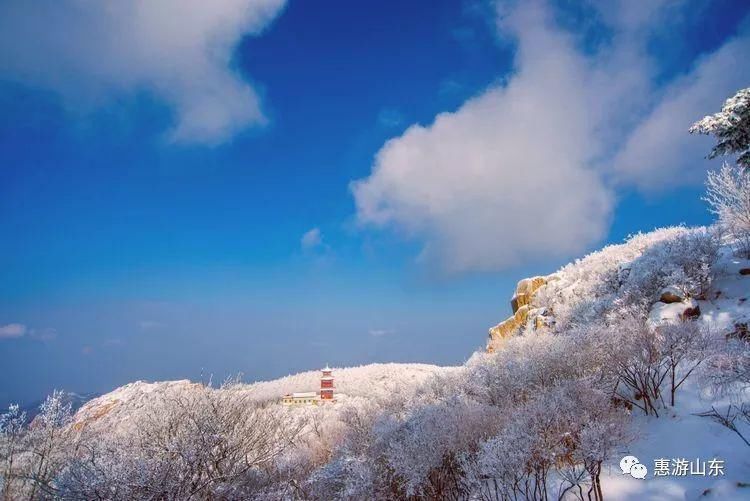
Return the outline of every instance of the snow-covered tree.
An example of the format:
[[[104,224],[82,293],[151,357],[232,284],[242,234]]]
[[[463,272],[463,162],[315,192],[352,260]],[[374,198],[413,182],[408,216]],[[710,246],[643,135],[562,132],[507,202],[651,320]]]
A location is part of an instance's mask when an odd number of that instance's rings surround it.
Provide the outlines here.
[[[709,418],[736,433],[746,445],[750,446],[750,407],[748,391],[750,387],[750,343],[747,338],[736,338],[730,337],[724,349],[716,350],[713,355],[708,361],[709,368],[704,374],[712,389],[721,395],[729,397],[729,404],[720,409],[714,407],[700,415]]]
[[[39,414],[34,418],[25,437],[24,444],[28,457],[25,475],[31,484],[30,499],[34,499],[38,496],[50,496],[56,493],[57,489],[54,480],[56,476],[64,466],[74,446],[73,434],[69,426],[72,418],[72,405],[64,392],[56,390],[49,395],[41,406]]]
[[[465,476],[460,459],[461,455],[475,451],[481,441],[488,439],[503,421],[497,409],[489,406],[468,402],[458,398],[451,401],[421,407],[407,419],[379,437],[384,445],[384,454],[389,467],[407,496],[425,497],[429,499],[458,499],[466,493]]]
[[[711,349],[716,341],[716,337],[707,325],[690,320],[668,323],[659,327],[656,334],[661,347],[662,356],[666,359],[669,373],[670,404],[674,407],[676,391],[712,353]]]
[[[717,137],[718,143],[709,154],[708,158],[731,154],[738,155],[737,164],[746,169],[750,169],[750,87],[739,91],[733,96],[726,100],[720,112],[705,117],[691,126],[690,132],[711,135]]]
[[[624,244],[611,245],[567,265],[554,274],[552,279],[534,296],[534,306],[544,307],[554,315],[556,331],[566,331],[577,325],[596,323],[610,315],[616,318],[623,308],[640,307],[644,315],[652,304],[659,300],[659,292],[666,286],[676,287],[684,292],[687,296],[702,297],[710,287],[712,279],[711,269],[718,256],[719,240],[715,230],[711,228],[687,228],[680,226],[659,229],[646,234],[637,234],[629,237]]]
[[[510,499],[562,499],[565,493],[577,488],[587,490],[589,499],[602,499],[599,477],[602,463],[610,458],[619,446],[627,443],[630,437],[627,431],[627,416],[622,409],[614,407],[607,393],[593,388],[585,378],[561,383],[536,394],[535,398],[518,407],[509,415],[500,432],[483,443],[474,459],[468,458],[469,479],[477,496],[483,499],[501,500]]]
[[[725,163],[719,172],[709,172],[706,183],[707,191],[705,199],[710,206],[712,212],[718,216],[720,226],[734,239],[736,250],[740,254],[750,258],[750,169],[743,169],[731,166]]]
[[[292,446],[301,429],[300,423],[294,422],[279,409],[265,407],[250,400],[246,394],[236,391],[231,384],[218,390],[208,387],[195,388],[171,398],[150,402],[144,411],[134,432],[120,436],[99,432],[90,437],[80,449],[86,452],[75,457],[57,479],[63,497],[82,499],[251,499],[265,489],[274,489],[269,472],[274,469],[274,461]]]
[[[21,496],[16,490],[17,478],[19,474],[17,461],[21,446],[21,442],[24,436],[26,421],[26,413],[20,410],[18,404],[13,404],[9,406],[8,411],[0,415],[0,499],[8,501]]]

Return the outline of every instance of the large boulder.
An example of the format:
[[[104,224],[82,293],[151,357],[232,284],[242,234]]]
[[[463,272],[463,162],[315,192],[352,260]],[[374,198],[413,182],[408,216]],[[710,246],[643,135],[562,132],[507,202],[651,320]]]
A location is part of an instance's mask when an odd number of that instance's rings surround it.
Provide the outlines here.
[[[534,330],[537,331],[541,329],[554,327],[555,319],[550,309],[543,307],[530,309],[528,314],[527,323],[533,326]]]
[[[515,293],[511,299],[511,306],[514,313],[521,307],[525,305],[530,305],[534,294],[538,289],[547,283],[549,277],[538,276],[530,278],[525,278],[518,282]]]
[[[532,308],[532,301],[536,293],[544,286],[552,280],[560,278],[553,274],[546,276],[537,276],[523,279],[517,283],[515,292],[511,300],[513,315],[504,321],[489,329],[489,340],[487,346],[487,352],[494,352],[506,338],[519,334],[528,324],[536,330],[551,327],[554,323],[554,318],[551,311],[547,308]]]
[[[670,286],[663,288],[660,292],[660,297],[659,301],[663,303],[669,304],[674,303],[683,302],[686,298],[685,294],[678,288],[674,286]]]

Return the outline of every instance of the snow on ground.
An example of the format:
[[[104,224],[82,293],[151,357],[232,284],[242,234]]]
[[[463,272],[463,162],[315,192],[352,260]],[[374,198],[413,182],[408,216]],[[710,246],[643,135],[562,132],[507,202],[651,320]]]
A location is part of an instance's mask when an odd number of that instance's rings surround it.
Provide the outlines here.
[[[127,384],[97,398],[90,400],[77,411],[74,417],[74,426],[90,425],[108,427],[113,430],[124,431],[137,426],[140,418],[139,411],[155,401],[162,401],[180,394],[184,394],[200,387],[199,383],[193,383],[188,380],[178,380],[152,383],[140,381]]]
[[[674,412],[665,411],[659,418],[637,415],[633,418],[633,428],[639,438],[603,469],[602,482],[605,500],[694,500],[698,499],[745,500],[750,499],[750,448],[733,432],[706,418],[694,415],[710,409],[712,405],[720,406],[726,402],[713,400],[701,394],[696,382],[688,380],[685,389],[681,387]],[[724,460],[724,476],[654,476],[655,460],[663,458],[670,460],[670,474],[672,459],[701,460],[707,462],[714,458]],[[624,455],[634,455],[648,468],[648,476],[643,481],[621,473],[619,461]]]
[[[689,500],[704,499],[727,500],[750,500],[750,448],[732,431],[706,418],[695,414],[710,410],[712,405],[720,409],[725,408],[729,401],[712,399],[710,395],[701,392],[699,379],[693,376],[678,390],[675,410],[666,411],[658,418],[640,415],[634,415],[633,428],[639,438],[603,470],[602,485],[606,500]],[[735,323],[750,321],[750,275],[740,274],[741,269],[750,268],[750,261],[733,257],[729,248],[723,248],[720,258],[714,267],[715,279],[709,299],[699,301],[701,312],[700,321],[710,323],[721,336],[733,331]],[[679,459],[708,461],[715,458],[724,461],[724,476],[654,476],[655,459],[670,459],[670,474],[672,459]],[[635,455],[649,470],[647,478],[640,480],[621,473],[618,460],[625,455]],[[750,435],[750,430],[743,429],[745,436]]]
[[[707,301],[699,301],[702,320],[710,323],[723,332],[730,332],[734,330],[734,324],[750,322],[750,275],[741,275],[740,270],[750,270],[750,260],[733,257],[729,249],[723,247],[721,256],[715,268],[716,278],[712,287],[712,293]]]

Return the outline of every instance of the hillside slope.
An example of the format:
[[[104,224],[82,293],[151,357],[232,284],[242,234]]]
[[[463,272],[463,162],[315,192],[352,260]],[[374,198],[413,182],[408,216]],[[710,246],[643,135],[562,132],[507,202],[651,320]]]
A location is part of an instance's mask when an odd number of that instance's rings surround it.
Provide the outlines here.
[[[514,316],[491,329],[487,352],[476,353],[461,367],[443,367],[421,364],[381,364],[333,369],[338,400],[333,405],[286,407],[279,403],[284,393],[318,390],[320,373],[314,370],[273,380],[212,390],[191,381],[135,382],[84,404],[72,420],[75,430],[94,432],[97,441],[116,435],[128,451],[104,459],[118,465],[144,454],[135,438],[161,435],[169,454],[150,459],[165,468],[179,468],[173,464],[173,432],[193,456],[192,440],[205,440],[203,422],[181,428],[183,417],[219,419],[230,437],[236,432],[232,421],[248,415],[276,425],[274,433],[288,441],[253,474],[252,488],[242,484],[243,496],[255,499],[403,499],[415,496],[427,499],[552,499],[681,500],[716,499],[750,499],[750,449],[734,431],[698,414],[748,403],[746,382],[720,393],[714,382],[719,359],[747,365],[749,358],[747,327],[750,315],[750,261],[735,257],[731,242],[721,242],[712,229],[676,227],[635,235],[622,244],[608,246],[566,266],[551,275],[521,280],[511,300]],[[672,475],[673,461],[722,461],[721,475]],[[624,455],[635,455],[649,471],[643,480],[621,473],[619,463]],[[737,431],[750,438],[747,421],[736,420]],[[238,488],[235,480],[218,483],[216,490]],[[128,477],[118,469],[102,485]],[[669,465],[666,475],[656,475],[657,461]],[[221,436],[213,424],[206,426],[212,437]],[[158,424],[164,417],[170,424],[165,431]],[[216,403],[230,408],[226,416]],[[264,439],[278,445],[276,436]]]
[[[649,474],[643,481],[622,474],[617,459],[611,462],[602,481],[606,499],[621,500],[639,499],[650,500],[695,500],[699,499],[736,500],[750,499],[750,449],[729,429],[698,415],[714,407],[725,410],[731,401],[727,398],[718,398],[702,387],[700,379],[688,380],[682,396],[675,407],[660,417],[635,416],[633,426],[639,439],[623,451],[639,458],[649,469]],[[713,270],[714,278],[707,299],[697,300],[701,312],[698,321],[723,334],[734,333],[750,322],[750,260],[735,258],[728,247],[723,247]],[[672,475],[675,459],[708,461],[715,458],[724,462],[724,475],[718,476],[691,475],[679,476]],[[670,461],[670,476],[653,476],[655,461],[664,458]],[[747,426],[739,429],[747,436]]]

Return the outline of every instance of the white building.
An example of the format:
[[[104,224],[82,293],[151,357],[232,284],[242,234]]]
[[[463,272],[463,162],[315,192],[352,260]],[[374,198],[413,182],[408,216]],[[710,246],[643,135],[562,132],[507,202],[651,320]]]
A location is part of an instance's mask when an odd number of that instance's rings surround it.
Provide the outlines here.
[[[317,405],[319,398],[317,392],[296,392],[289,394],[285,395],[282,399],[282,403],[285,405]]]

